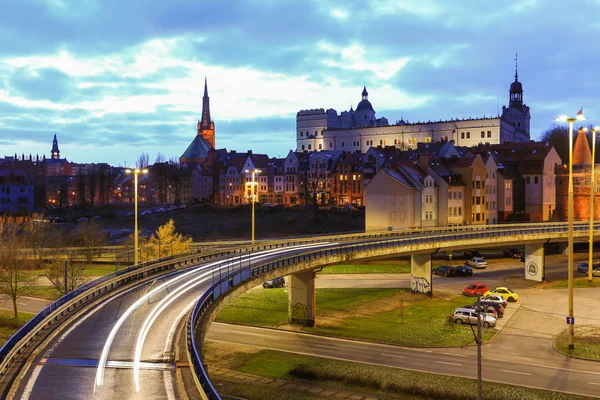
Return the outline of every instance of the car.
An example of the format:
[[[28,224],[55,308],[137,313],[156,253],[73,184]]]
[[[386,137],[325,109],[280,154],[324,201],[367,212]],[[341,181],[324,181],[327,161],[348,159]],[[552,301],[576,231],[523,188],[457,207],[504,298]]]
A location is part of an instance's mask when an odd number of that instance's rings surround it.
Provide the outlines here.
[[[101,221],[102,219],[102,217],[97,215],[95,216],[94,216],[90,219],[93,221]]]
[[[484,297],[488,296],[489,295],[496,294],[501,296],[507,300],[509,302],[517,302],[519,297],[517,293],[506,287],[498,287],[490,291],[488,291],[484,293]]]
[[[152,210],[146,210],[140,213],[142,214],[139,215],[144,216],[150,216],[152,214]]]
[[[503,306],[504,307],[506,307],[507,303],[506,299],[500,295],[498,294],[491,294],[487,296],[483,296],[481,300],[484,301],[492,302],[497,303]]]
[[[483,258],[478,257],[474,257],[469,260],[466,261],[466,265],[478,269],[483,269],[487,268],[488,264],[487,263]]]
[[[587,262],[583,262],[577,265],[577,272],[583,273],[587,274],[589,270]],[[593,264],[592,275],[594,272],[595,271],[593,270],[600,269],[600,263],[595,263]]]
[[[342,206],[342,210],[348,211],[352,211],[353,210],[353,206],[349,204]]]
[[[435,275],[440,275],[448,277],[455,276],[455,268],[451,266],[447,265],[443,265],[437,267],[433,269],[432,273]]]
[[[600,267],[596,268],[595,267],[592,271],[592,276],[596,277],[600,277]]]
[[[90,220],[86,217],[80,217],[77,221],[77,223],[87,222]]]
[[[183,203],[179,205],[178,208],[183,209],[183,208],[187,208],[187,204]]]
[[[501,305],[497,303],[486,301],[482,300],[480,303],[482,306],[491,307],[495,309],[497,313],[499,318],[502,318],[504,315],[505,308]]]
[[[460,265],[462,266],[456,266],[455,269],[455,276],[469,277],[473,275],[473,271],[471,267],[464,265]]]
[[[477,313],[474,309],[466,308],[456,308],[451,317],[453,321],[457,324],[464,324],[462,323],[471,324],[477,324],[478,318]],[[484,327],[494,327],[496,324],[496,319],[488,315],[482,314],[483,324]]]
[[[167,211],[173,211],[178,209],[178,207],[174,205],[173,206],[169,206],[166,210]]]
[[[330,210],[338,210],[341,208],[335,205],[332,205],[327,208]]]
[[[270,208],[274,206],[273,205],[272,203],[264,203],[266,204],[262,204],[262,207],[266,208]]]
[[[501,317],[495,307],[486,305],[481,305],[482,309],[485,314],[497,319]],[[476,302],[475,304],[462,306],[464,308],[472,309],[476,310],[477,308]]]
[[[271,280],[266,281],[262,284],[263,288],[273,288],[284,287],[285,285],[285,279],[282,277],[278,277]]]
[[[522,257],[522,253],[517,250],[518,249],[511,248],[509,249],[502,250],[505,257],[516,259],[520,259]]]
[[[470,285],[469,285],[463,289],[463,295],[470,296],[476,296],[478,293],[483,295],[485,293],[489,290],[488,286],[484,284],[479,283],[475,283]]]
[[[475,250],[464,250],[463,253],[464,257],[468,258],[469,259],[476,257],[480,258],[484,258],[483,257],[479,251]]]
[[[166,211],[165,208],[161,208],[163,207],[156,209],[155,212],[158,213],[164,213]]]

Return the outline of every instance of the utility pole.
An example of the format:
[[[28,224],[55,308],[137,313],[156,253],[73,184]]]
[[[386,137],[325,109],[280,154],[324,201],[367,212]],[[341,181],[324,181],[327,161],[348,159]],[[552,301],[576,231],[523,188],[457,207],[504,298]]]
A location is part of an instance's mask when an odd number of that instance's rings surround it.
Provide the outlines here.
[[[482,375],[481,354],[482,332],[482,322],[483,324],[482,316],[481,299],[481,295],[479,292],[477,295],[476,309],[477,315],[477,340],[476,338],[477,346],[477,360],[478,382],[478,400],[482,400]]]
[[[66,260],[64,260],[63,267],[64,289],[64,295],[67,295],[69,291],[68,288],[67,269],[67,265],[68,261]]]

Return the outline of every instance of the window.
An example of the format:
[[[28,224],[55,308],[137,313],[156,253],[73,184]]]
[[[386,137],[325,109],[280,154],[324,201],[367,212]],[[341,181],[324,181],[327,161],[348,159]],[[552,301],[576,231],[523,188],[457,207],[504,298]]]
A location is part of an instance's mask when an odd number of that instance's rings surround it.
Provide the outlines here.
[[[487,131],[487,137],[490,138],[491,138],[491,131]]]
[[[462,192],[458,192],[458,199],[462,199]]]
[[[319,144],[319,150],[322,150],[322,144]]]
[[[302,150],[305,150],[305,145],[302,145]]]
[[[330,142],[329,144],[331,145],[328,147],[332,148],[332,143]]]
[[[300,134],[301,138],[303,135],[303,131],[301,131]]]
[[[341,147],[344,147],[345,145],[345,143],[343,142],[341,142]]]
[[[311,150],[311,144],[308,145],[308,150]]]
[[[505,189],[507,190],[511,190],[511,182],[506,182],[505,185]]]
[[[530,184],[530,178],[528,175],[526,178],[526,184]]]
[[[470,137],[470,132],[467,132],[467,139],[471,138]]]
[[[534,184],[538,184],[538,178],[536,175],[534,178]]]
[[[461,132],[461,139],[465,139],[465,133],[463,132]]]
[[[396,204],[396,195],[390,195],[390,203],[392,204]]]
[[[396,212],[391,212],[390,214],[390,218],[391,220],[395,220],[396,218]]]
[[[481,138],[485,138],[485,131],[481,131]]]
[[[319,131],[315,130],[315,136],[319,133],[317,132]]]
[[[462,207],[458,207],[458,215],[461,216],[462,216]]]

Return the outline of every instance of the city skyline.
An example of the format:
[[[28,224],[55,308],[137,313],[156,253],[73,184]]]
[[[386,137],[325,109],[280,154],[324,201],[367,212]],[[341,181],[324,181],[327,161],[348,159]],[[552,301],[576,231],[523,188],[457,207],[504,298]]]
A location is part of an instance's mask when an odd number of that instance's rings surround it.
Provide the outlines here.
[[[593,98],[598,86],[592,71],[597,55],[589,39],[598,25],[588,25],[583,29],[572,29],[577,18],[600,12],[600,3],[588,0],[566,14],[560,2],[504,2],[503,8],[491,9],[473,1],[450,7],[441,2],[392,1],[307,3],[265,2],[180,1],[170,4],[149,1],[143,10],[137,10],[135,2],[78,3],[56,0],[25,2],[7,0],[0,21],[0,156],[50,154],[53,135],[57,134],[62,156],[73,162],[107,162],[113,165],[133,165],[141,152],[149,153],[151,163],[160,151],[167,159],[179,157],[196,134],[196,123],[201,115],[204,80],[207,76],[212,115],[216,128],[216,147],[241,152],[248,150],[281,158],[295,148],[295,114],[302,109],[333,108],[340,112],[358,104],[362,87],[366,85],[378,117],[387,117],[391,124],[402,118],[411,122],[493,116],[508,102],[508,88],[514,77],[515,53],[519,53],[519,79],[523,84],[525,103],[531,107],[531,136],[535,141],[559,114],[575,113],[582,106],[591,123],[598,110]]]

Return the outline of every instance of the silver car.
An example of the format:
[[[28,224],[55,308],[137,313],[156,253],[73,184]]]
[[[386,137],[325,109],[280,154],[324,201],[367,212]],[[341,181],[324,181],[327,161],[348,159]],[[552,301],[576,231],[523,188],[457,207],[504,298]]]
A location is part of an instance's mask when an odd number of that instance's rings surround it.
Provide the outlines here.
[[[453,321],[458,324],[477,324],[477,314],[476,310],[468,308],[457,308],[452,315]],[[496,324],[496,318],[492,317],[488,315],[482,314],[483,324],[484,327],[494,327]]]
[[[467,261],[466,263],[467,265],[477,269],[485,269],[488,265],[486,261],[482,258],[478,257],[473,257],[473,258]]]

